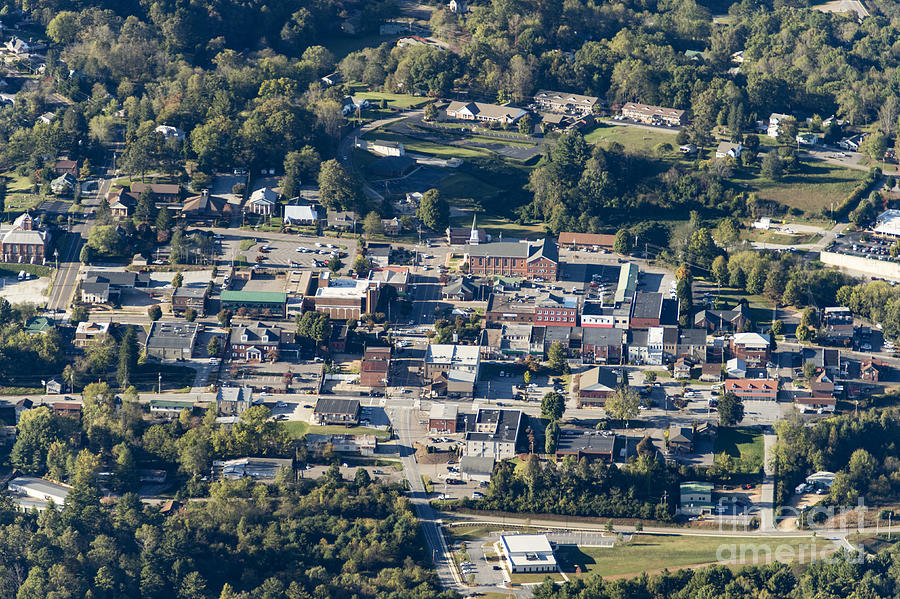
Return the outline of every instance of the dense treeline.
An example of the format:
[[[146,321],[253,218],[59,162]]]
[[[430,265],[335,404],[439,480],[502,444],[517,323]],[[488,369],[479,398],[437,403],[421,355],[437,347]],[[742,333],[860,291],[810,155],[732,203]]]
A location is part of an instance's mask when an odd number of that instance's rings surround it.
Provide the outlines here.
[[[774,599],[808,599],[830,597],[850,597],[856,599],[867,597],[892,597],[898,592],[898,558],[895,550],[887,550],[862,562],[838,556],[834,559],[815,561],[800,572],[783,563],[756,565],[735,570],[726,566],[715,566],[694,570],[682,570],[642,576],[632,579],[605,580],[598,576],[574,579],[562,585],[546,582],[535,588],[533,595],[535,599],[619,599],[625,597],[637,597],[651,599],[672,599],[764,597]]]
[[[837,290],[836,298],[837,304],[848,307],[854,314],[873,322],[881,325],[885,337],[894,340],[900,339],[900,291],[885,281],[873,281],[852,285],[846,285]]]
[[[0,505],[0,595],[21,599],[72,598],[284,599],[343,598],[425,599],[454,597],[454,592],[441,592],[435,575],[422,565],[417,521],[399,487],[374,483],[364,474],[351,481],[343,481],[336,467],[317,481],[301,480],[299,484],[284,481],[271,485],[255,485],[247,480],[213,484],[209,501],[188,503],[179,513],[164,518],[157,508],[143,505],[135,494],[125,494],[111,506],[101,505],[96,490],[96,464],[79,456],[79,475],[62,512],[47,510],[40,515],[18,513],[6,498]]]
[[[546,513],[581,516],[635,518],[671,520],[679,475],[651,456],[640,455],[635,462],[624,466],[608,465],[598,460],[591,462],[567,457],[559,463],[548,461],[542,467],[536,456],[532,456],[517,468],[510,462],[501,462],[494,474],[484,498],[476,503],[479,509],[529,513]],[[670,504],[663,501],[667,491]]]
[[[776,422],[778,440],[775,451],[779,482],[777,501],[783,502],[806,476],[817,471],[831,471],[837,474],[828,499],[839,505],[855,505],[858,497],[864,498],[869,505],[892,501],[900,490],[900,454],[894,440],[900,435],[900,412],[894,409],[880,411],[872,410],[833,417],[808,426],[797,416]]]

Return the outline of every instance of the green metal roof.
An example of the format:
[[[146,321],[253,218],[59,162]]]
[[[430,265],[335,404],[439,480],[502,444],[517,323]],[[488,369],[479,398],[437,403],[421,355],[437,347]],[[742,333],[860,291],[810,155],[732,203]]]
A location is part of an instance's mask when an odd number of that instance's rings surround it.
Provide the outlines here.
[[[26,331],[31,332],[43,332],[53,327],[55,323],[50,318],[42,316],[30,318],[26,325]]]
[[[221,293],[220,297],[221,301],[272,303],[285,303],[287,299],[287,294],[280,292],[246,291],[242,291],[226,290]]]
[[[687,493],[712,493],[714,487],[713,483],[703,482],[688,482],[680,484],[680,491],[682,494]]]

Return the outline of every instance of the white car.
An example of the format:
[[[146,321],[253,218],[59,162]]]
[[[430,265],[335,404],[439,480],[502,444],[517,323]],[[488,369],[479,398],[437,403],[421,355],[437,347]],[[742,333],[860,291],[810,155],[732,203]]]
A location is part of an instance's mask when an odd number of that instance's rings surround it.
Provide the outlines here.
[[[320,248],[324,246],[322,245],[324,244],[317,242],[316,241],[315,246]]]

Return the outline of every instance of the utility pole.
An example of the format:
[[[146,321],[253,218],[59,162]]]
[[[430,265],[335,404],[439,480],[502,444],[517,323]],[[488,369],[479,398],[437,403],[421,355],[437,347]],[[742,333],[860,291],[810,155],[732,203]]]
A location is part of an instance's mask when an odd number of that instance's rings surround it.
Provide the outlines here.
[[[160,371],[158,374],[158,394],[161,394],[161,382],[162,376]]]

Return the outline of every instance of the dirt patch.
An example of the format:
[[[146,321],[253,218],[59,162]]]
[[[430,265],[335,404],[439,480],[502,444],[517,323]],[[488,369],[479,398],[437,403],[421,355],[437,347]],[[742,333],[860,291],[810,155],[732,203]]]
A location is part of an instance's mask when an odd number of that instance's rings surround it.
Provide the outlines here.
[[[418,443],[414,443],[416,460],[420,464],[444,464],[449,463],[450,459],[456,455],[454,452],[446,451],[436,451],[428,452],[425,445]]]

